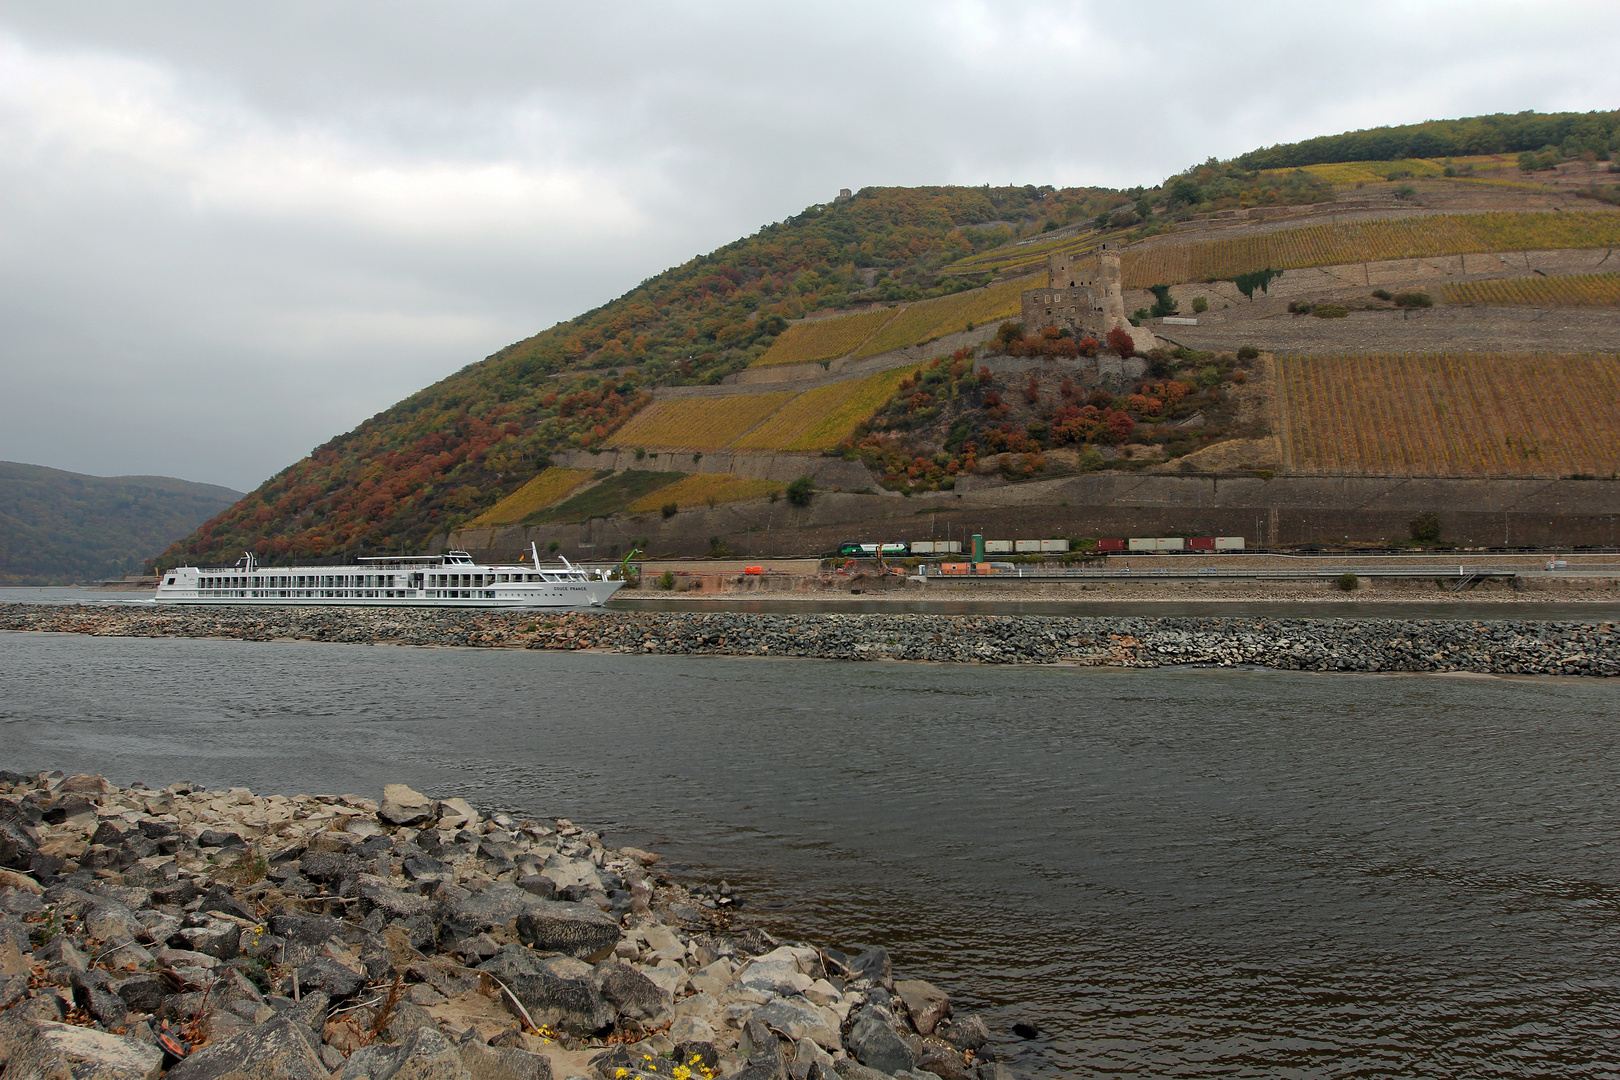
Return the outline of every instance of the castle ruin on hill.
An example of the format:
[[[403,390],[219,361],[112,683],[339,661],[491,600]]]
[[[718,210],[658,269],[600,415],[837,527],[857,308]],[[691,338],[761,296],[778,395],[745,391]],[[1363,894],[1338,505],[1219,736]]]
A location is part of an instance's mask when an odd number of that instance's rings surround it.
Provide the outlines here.
[[[1021,295],[1021,320],[1027,334],[1035,334],[1049,326],[1067,330],[1078,336],[1092,336],[1101,341],[1111,329],[1122,329],[1130,333],[1139,353],[1154,348],[1152,332],[1131,325],[1125,313],[1120,256],[1114,242],[1102,241],[1094,256],[1083,257],[1076,253],[1060,252],[1049,256],[1049,284],[1046,288],[1023,291]]]

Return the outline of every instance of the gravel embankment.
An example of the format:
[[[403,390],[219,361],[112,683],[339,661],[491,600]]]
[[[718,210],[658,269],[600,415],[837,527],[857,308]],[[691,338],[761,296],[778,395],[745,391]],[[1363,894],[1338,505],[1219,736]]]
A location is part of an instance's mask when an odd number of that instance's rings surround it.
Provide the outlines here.
[[[657,854],[613,847],[566,820],[521,820],[389,784],[378,801],[358,796],[257,796],[246,789],[114,787],[99,776],[0,772],[0,1075],[93,1080],[716,1080],[1011,1080],[986,1024],[976,1015],[954,1015],[948,994],[923,981],[896,980],[881,946],[857,953],[779,942],[733,918],[736,896],[727,885],[683,887],[659,873]]]
[[[66,632],[106,636],[213,637],[264,641],[286,639],[347,643],[610,651],[654,655],[782,656],[827,659],[1152,667],[1173,665],[1252,666],[1315,671],[1463,672],[1605,676],[1620,675],[1620,637],[1613,623],[1600,621],[1343,619],[1286,619],[1243,617],[1111,618],[1107,617],[825,613],[798,614],[583,612],[556,614],[412,609],[106,608],[76,606],[2,605],[0,630]]]

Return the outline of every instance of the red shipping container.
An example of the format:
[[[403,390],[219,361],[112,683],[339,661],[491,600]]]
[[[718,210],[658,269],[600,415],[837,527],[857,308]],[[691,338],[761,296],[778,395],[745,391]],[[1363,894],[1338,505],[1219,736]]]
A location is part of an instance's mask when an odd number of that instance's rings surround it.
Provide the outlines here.
[[[1186,546],[1188,550],[1202,551],[1213,551],[1215,548],[1215,540],[1212,538],[1189,538],[1186,542]]]
[[[1123,539],[1100,539],[1098,542],[1098,551],[1122,551],[1126,550],[1126,541]]]

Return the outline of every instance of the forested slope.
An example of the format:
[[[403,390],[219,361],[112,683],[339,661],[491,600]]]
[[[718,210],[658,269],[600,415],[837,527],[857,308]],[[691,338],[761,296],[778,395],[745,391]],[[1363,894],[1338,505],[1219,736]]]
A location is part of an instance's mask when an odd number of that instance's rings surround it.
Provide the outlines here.
[[[222,487],[157,476],[96,477],[20,463],[0,462],[0,585],[70,584],[136,571],[178,537],[193,531],[199,523],[241,499],[241,493]]]

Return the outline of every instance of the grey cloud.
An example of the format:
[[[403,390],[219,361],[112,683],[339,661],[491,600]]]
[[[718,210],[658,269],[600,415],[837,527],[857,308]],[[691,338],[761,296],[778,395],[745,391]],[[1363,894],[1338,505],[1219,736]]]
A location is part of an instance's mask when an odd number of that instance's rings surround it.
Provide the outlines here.
[[[28,4],[0,3],[0,456],[90,472],[161,472],[246,488],[402,396],[509,342],[603,302],[651,275],[849,186],[942,183],[1150,184],[1206,157],[1348,128],[1499,110],[1610,107],[1620,83],[1606,55],[1620,17],[1610,4],[1243,5],[1214,12],[1208,4],[553,4]]]

